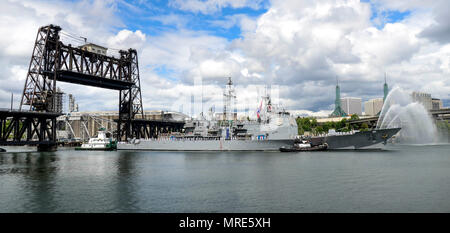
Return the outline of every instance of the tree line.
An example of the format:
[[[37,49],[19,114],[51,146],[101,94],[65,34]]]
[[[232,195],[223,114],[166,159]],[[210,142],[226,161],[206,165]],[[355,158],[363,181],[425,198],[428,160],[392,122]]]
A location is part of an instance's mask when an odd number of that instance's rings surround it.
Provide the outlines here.
[[[326,133],[331,129],[333,129],[337,132],[348,132],[352,130],[356,130],[365,131],[369,130],[367,123],[351,124],[350,125],[349,120],[345,119],[345,118],[340,121],[335,122],[331,121],[328,121],[318,125],[317,119],[313,117],[297,117],[296,120],[298,127],[298,134],[302,136],[305,132],[309,132],[314,135]],[[350,120],[356,120],[360,118],[357,114],[353,114],[350,118]]]

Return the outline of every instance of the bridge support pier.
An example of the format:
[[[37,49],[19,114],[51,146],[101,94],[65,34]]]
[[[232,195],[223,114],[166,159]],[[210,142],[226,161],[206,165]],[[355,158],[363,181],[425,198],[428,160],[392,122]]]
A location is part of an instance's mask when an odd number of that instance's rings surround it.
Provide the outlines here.
[[[40,152],[53,152],[57,151],[57,144],[41,144],[37,146],[37,151]]]

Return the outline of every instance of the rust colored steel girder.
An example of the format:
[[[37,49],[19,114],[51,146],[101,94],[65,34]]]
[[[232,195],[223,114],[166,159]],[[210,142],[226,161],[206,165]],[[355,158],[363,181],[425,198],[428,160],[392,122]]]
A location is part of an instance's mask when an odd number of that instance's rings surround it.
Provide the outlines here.
[[[184,122],[176,121],[151,120],[139,119],[135,119],[131,121],[131,134],[133,137],[138,139],[143,138],[155,138],[162,133],[175,132],[182,132],[184,124]]]
[[[56,144],[56,128],[54,127],[56,124],[56,118],[60,115],[56,113],[23,112],[21,111],[0,111],[0,145],[29,145],[52,144]]]
[[[63,44],[60,40],[59,34],[61,27],[50,25],[39,28],[29,68],[22,98],[20,109],[25,105],[29,106],[29,110],[44,112],[51,112],[55,110],[53,97],[56,92],[56,81],[66,82],[109,89],[124,91],[132,91],[130,97],[133,101],[133,112],[139,113],[142,112],[142,104],[140,90],[140,84],[136,50],[121,51],[121,56],[118,58],[88,51],[81,48]]]
[[[134,85],[129,69],[131,61],[122,57],[118,59],[116,58],[83,50],[83,49],[70,46],[59,43],[60,52],[59,53],[60,56],[56,67],[52,67],[44,72],[53,73],[56,69],[56,80],[66,82],[117,90],[122,90],[132,88]]]
[[[29,67],[21,101],[20,108],[21,110],[24,105],[29,105],[29,110],[32,110],[42,112],[50,112],[55,110],[52,101],[53,100],[52,96],[56,91],[55,79],[54,74],[52,79],[52,74],[43,74],[48,68],[56,63],[55,59],[58,57],[56,53],[58,52],[57,45],[59,41],[59,36],[58,34],[61,28],[57,26],[50,25],[39,28],[36,38],[34,47]]]
[[[137,50],[131,49],[124,51],[120,51],[120,57],[118,58],[88,51],[79,47],[75,47],[61,43],[59,34],[61,30],[60,26],[49,25],[39,28],[36,39],[28,71],[20,106],[20,110],[28,106],[27,110],[41,112],[56,112],[56,82],[59,81],[116,90],[120,90],[119,99],[119,110],[118,139],[122,140],[133,137],[133,133],[131,122],[135,117],[144,119],[140,82]]]

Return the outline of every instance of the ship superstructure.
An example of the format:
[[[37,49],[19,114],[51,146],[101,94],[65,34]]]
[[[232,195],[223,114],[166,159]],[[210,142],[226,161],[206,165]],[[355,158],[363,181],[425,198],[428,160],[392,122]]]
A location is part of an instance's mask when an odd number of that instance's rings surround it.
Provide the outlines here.
[[[231,108],[231,104],[236,98],[231,78],[229,78],[224,94],[224,112],[222,116],[217,119],[211,116],[214,114],[210,111],[209,117],[204,116],[203,113],[196,119],[186,120],[183,132],[170,134],[151,139],[133,139],[128,142],[122,142],[117,145],[117,149],[122,150],[160,150],[183,151],[278,151],[282,147],[291,147],[298,137],[298,128],[296,119],[279,104],[273,104],[270,96],[266,93],[262,98],[256,112],[257,120],[238,120],[236,116],[236,110]],[[385,129],[366,132],[357,132],[346,135],[328,135],[320,137],[315,137],[311,139],[313,144],[327,143],[329,149],[354,148],[362,148],[385,142],[401,129]]]
[[[250,150],[254,151],[261,150],[278,150],[283,146],[290,146],[293,142],[297,135],[298,129],[295,119],[279,105],[273,105],[269,94],[264,95],[257,110],[257,120],[238,120],[236,115],[235,102],[236,97],[231,78],[229,78],[224,94],[224,112],[221,118],[217,119],[212,118],[208,119],[202,114],[196,119],[190,119],[186,121],[183,133],[178,133],[157,138],[158,139],[134,139],[127,143],[119,143],[118,149],[159,150],[182,150],[186,151],[211,150]]]

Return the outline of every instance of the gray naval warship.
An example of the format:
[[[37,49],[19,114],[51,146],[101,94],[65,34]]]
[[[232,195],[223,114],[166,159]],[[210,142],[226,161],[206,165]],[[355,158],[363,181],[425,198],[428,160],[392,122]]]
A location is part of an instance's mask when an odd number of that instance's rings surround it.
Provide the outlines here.
[[[295,118],[280,105],[272,104],[270,96],[266,94],[262,99],[260,105],[257,111],[257,120],[244,120],[240,121],[236,119],[236,115],[228,112],[230,100],[235,97],[231,79],[229,79],[224,96],[226,97],[225,101],[223,118],[219,120],[213,118],[210,110],[209,117],[201,115],[199,119],[188,119],[185,123],[183,133],[174,133],[162,135],[155,139],[131,139],[126,142],[121,142],[117,144],[117,150],[140,150],[193,151],[278,151],[282,147],[289,147],[293,146],[294,142],[300,138],[298,134],[298,127]],[[326,135],[313,137],[309,138],[312,145],[317,145],[327,143],[329,149],[345,149],[374,148],[383,146],[386,142],[400,130],[400,128],[394,128],[390,129],[379,129],[370,131],[360,132],[356,131],[344,134],[331,132]]]

